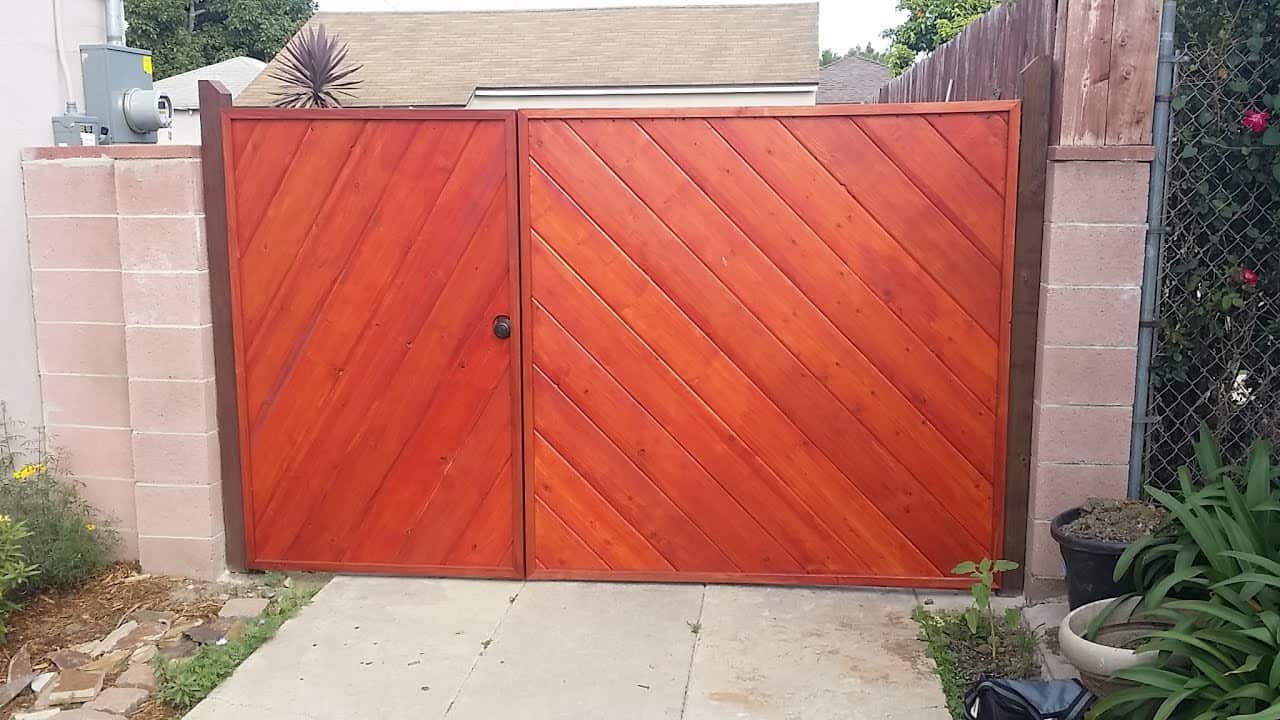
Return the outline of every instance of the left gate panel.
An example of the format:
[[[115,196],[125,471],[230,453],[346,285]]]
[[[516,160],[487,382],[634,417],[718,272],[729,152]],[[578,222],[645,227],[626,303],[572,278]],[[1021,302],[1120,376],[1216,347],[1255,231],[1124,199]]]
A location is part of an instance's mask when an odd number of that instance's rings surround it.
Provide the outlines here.
[[[230,266],[247,558],[249,567],[515,578],[523,574],[519,373],[514,115],[500,112],[360,111],[287,111],[244,108],[224,114]],[[508,316],[514,329],[507,338],[494,327],[497,317]]]

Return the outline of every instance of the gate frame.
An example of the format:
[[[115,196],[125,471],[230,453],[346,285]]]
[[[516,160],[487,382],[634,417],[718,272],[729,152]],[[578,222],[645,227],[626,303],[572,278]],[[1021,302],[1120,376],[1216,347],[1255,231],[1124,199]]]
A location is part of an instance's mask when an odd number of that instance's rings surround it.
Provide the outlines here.
[[[527,220],[528,122],[531,118],[672,117],[779,117],[957,113],[983,111],[1009,112],[1011,136],[1006,193],[1017,199],[1011,204],[1006,197],[1005,242],[1008,261],[1002,269],[1002,302],[999,381],[998,425],[1006,431],[997,439],[1000,480],[993,489],[994,547],[1003,548],[1005,557],[1025,564],[1028,514],[1030,427],[1023,428],[1033,397],[1021,398],[1012,391],[1033,383],[1036,323],[1023,316],[1038,298],[1013,289],[1039,277],[1039,237],[1031,237],[1037,209],[1041,217],[1044,177],[1043,152],[1038,152],[1042,122],[1039,98],[1030,99],[1023,113],[1022,101],[1009,101],[772,107],[618,109],[610,108],[501,110],[407,109],[288,110],[268,108],[234,108],[231,95],[218,80],[199,82],[206,245],[208,259],[225,552],[228,569],[247,570],[248,530],[243,497],[242,436],[238,398],[241,385],[233,312],[228,222],[225,129],[226,117],[326,117],[408,119],[502,118],[515,123],[515,132],[508,135],[515,181],[508,186],[508,210],[517,226],[509,256],[513,302],[515,378],[513,451],[522,452],[518,482],[513,483],[520,512],[513,513],[515,577],[529,577],[531,543],[526,543],[529,494],[524,490],[531,476],[532,395],[524,392],[531,382],[530,330],[523,321],[531,310],[531,267],[526,249],[530,238]],[[1006,590],[1021,587],[1021,569],[1006,578]],[[637,576],[626,580],[666,579]]]
[[[1014,289],[1031,274],[1038,279],[1039,242],[1035,242],[1034,253],[1018,253],[1019,226],[1035,220],[1022,212],[1023,193],[1020,171],[1026,163],[1032,182],[1031,194],[1042,192],[1043,170],[1036,174],[1034,149],[1039,140],[1037,115],[1024,122],[1022,99],[939,103],[853,104],[687,108],[541,108],[517,110],[517,132],[522,290],[521,313],[532,314],[530,187],[529,120],[544,119],[744,118],[829,117],[954,114],[1007,112],[1009,128],[1004,209],[1004,247],[1002,253],[996,417],[995,477],[993,481],[993,552],[1024,566],[1028,515],[1029,462],[1024,462],[1023,435],[1030,437],[1030,427],[1016,433],[1010,422],[1027,422],[1023,416],[1034,400],[1011,395],[1011,361],[1017,348],[1035,347],[1037,329],[1035,323],[1015,322]],[[537,570],[532,555],[533,493],[525,494],[526,578],[532,580],[592,580],[652,582],[688,582],[874,586],[953,589],[966,589],[973,583],[968,578],[905,578],[832,575],[745,575],[725,573],[691,573]],[[532,391],[532,330],[524,325],[521,344],[524,349],[524,479],[529,484],[534,476]],[[1016,572],[1009,583],[996,582],[997,589],[1021,589],[1021,572]],[[1021,145],[1023,132],[1030,123],[1034,142],[1029,150]],[[1026,385],[1025,364],[1020,368],[1018,386]],[[1029,274],[1027,265],[1034,260],[1037,266]],[[1035,104],[1027,109],[1039,114]]]
[[[511,348],[512,453],[522,460],[511,463],[513,540],[511,569],[449,568],[446,576],[525,579],[524,474],[524,430],[522,369],[524,365],[522,297],[524,293],[520,273],[519,170],[515,111],[501,110],[341,108],[335,109],[293,109],[232,106],[230,95],[219,82],[200,81],[204,187],[214,343],[215,376],[227,566],[232,570],[263,569],[298,569],[344,572],[365,572],[436,576],[434,572],[405,570],[377,564],[351,563],[253,561],[253,521],[245,477],[249,474],[248,457],[242,450],[248,443],[248,425],[239,398],[245,391],[244,352],[236,301],[239,295],[237,264],[230,258],[229,241],[234,228],[234,215],[228,199],[235,182],[226,172],[232,165],[232,145],[227,141],[231,122],[236,119],[452,120],[501,121],[504,125],[507,183],[507,264],[513,328]]]

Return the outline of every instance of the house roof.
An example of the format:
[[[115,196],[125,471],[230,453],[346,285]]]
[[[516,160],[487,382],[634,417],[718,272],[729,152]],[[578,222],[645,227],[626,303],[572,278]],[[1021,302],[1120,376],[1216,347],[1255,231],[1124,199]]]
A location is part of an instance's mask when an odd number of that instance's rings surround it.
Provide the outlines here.
[[[467,105],[476,88],[539,88],[812,84],[817,81],[818,35],[818,4],[810,3],[788,4],[664,7],[659,6],[493,12],[399,12],[317,13],[305,27],[321,24],[349,46],[349,60],[364,67],[354,75],[363,81],[351,106]],[[268,106],[278,85],[267,70],[246,89],[238,104]]]
[[[155,90],[169,96],[175,109],[198,109],[198,80],[220,80],[235,99],[261,72],[267,65],[262,61],[254,58],[240,56],[156,81],[154,85]]]
[[[861,103],[874,101],[880,88],[887,84],[892,79],[888,66],[857,56],[848,56],[820,68],[817,95],[817,103]]]

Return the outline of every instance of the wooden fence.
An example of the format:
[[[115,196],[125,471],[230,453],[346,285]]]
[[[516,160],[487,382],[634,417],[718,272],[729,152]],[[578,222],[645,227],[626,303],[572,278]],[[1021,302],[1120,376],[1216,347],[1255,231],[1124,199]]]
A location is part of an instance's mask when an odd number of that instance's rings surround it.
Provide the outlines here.
[[[1011,0],[988,13],[955,38],[881,89],[879,102],[963,101],[1019,98],[1019,74],[1036,56],[1049,55],[1054,59],[1053,106],[1050,144],[1062,146],[1150,146],[1161,6],[1160,0]]]
[[[1053,54],[1056,0],[1017,0],[999,6],[974,23],[957,37],[914,65],[910,70],[892,81],[880,91],[879,102],[922,102],[969,101],[1017,98],[1021,72],[1036,56]]]

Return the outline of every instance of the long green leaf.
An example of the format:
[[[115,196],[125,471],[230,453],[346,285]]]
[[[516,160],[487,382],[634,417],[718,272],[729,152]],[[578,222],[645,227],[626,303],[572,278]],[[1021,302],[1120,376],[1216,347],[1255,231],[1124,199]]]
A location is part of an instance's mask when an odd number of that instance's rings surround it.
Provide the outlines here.
[[[1196,680],[1178,673],[1150,666],[1140,666],[1117,671],[1113,677],[1135,683],[1155,687],[1171,691],[1176,691],[1185,687],[1188,682]]]
[[[1160,607],[1168,593],[1176,586],[1189,582],[1201,585],[1207,585],[1208,581],[1201,578],[1204,569],[1197,567],[1191,567],[1171,573],[1149,590],[1145,597],[1143,605],[1148,609],[1154,609]]]
[[[1218,603],[1200,600],[1175,600],[1167,600],[1162,607],[1178,612],[1189,613],[1200,613],[1212,616],[1242,628],[1247,628],[1255,625],[1254,617],[1241,611],[1235,610]]]
[[[1158,708],[1152,720],[1168,720],[1181,704],[1193,695],[1200,691],[1207,683],[1198,678],[1194,678],[1186,683],[1184,689],[1168,697]]]
[[[1231,550],[1222,552],[1223,555],[1257,565],[1275,575],[1280,577],[1280,562],[1271,559],[1253,552],[1246,552]]]
[[[1246,498],[1250,507],[1256,507],[1267,501],[1271,493],[1270,471],[1270,461],[1272,450],[1271,444],[1264,439],[1259,439],[1251,446],[1245,470],[1246,486]]]
[[[1244,715],[1234,715],[1229,717],[1228,720],[1280,720],[1280,700],[1260,712]]]

